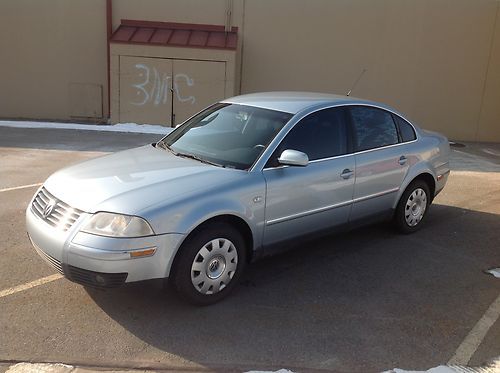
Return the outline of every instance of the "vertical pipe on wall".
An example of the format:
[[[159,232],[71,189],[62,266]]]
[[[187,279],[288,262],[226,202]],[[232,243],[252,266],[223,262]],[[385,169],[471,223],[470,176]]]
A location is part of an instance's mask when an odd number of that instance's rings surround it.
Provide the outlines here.
[[[479,110],[479,114],[477,120],[477,124],[475,133],[473,141],[481,141],[484,139],[479,138],[479,135],[481,123],[481,119],[483,112],[484,102],[486,94],[486,90],[488,82],[489,74],[493,52],[495,45],[495,40],[496,28],[497,22],[500,16],[500,2],[497,2],[497,7],[493,24],[493,28],[491,34],[490,42],[489,51],[486,70],[483,82],[482,92]]]
[[[107,41],[107,99],[108,103],[107,110],[107,119],[110,120],[110,108],[111,104],[110,99],[110,49],[110,43],[112,32],[112,0],[106,0],[106,19]]]
[[[240,40],[239,62],[239,81],[238,94],[242,94],[243,69],[243,64],[244,42],[245,20],[245,18],[246,0],[242,0],[241,24],[240,32],[239,33],[238,40]]]
[[[231,32],[232,20],[233,0],[226,0],[225,19],[225,32]]]

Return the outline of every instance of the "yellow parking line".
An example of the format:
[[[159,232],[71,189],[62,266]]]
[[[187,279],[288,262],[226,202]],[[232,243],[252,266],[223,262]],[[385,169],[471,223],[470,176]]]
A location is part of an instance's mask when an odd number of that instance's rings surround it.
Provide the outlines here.
[[[34,184],[25,185],[21,186],[13,187],[8,188],[0,189],[0,192],[4,192],[21,189],[35,187],[40,186],[44,183],[38,183]]]
[[[61,274],[55,274],[36,280],[32,281],[28,283],[10,288],[3,290],[0,291],[0,298],[2,298],[25,290],[51,282],[59,279],[63,277]]]

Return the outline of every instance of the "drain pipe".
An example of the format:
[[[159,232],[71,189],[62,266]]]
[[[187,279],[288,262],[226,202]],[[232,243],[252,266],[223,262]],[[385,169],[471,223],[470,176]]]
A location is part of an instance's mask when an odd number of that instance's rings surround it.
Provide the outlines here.
[[[107,116],[108,122],[110,119],[110,106],[111,108],[110,95],[110,43],[112,32],[112,0],[106,0],[106,19],[107,41],[107,100],[108,104],[107,109]]]
[[[225,32],[230,32],[231,30],[232,17],[233,5],[233,0],[226,0],[225,19]]]

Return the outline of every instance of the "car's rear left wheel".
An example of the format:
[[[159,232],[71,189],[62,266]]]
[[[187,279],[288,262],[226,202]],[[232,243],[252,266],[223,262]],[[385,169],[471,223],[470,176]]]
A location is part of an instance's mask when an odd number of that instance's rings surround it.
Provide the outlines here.
[[[172,282],[175,289],[181,297],[193,304],[200,305],[208,305],[219,301],[228,295],[234,288],[245,267],[246,259],[245,243],[240,233],[230,225],[220,223],[216,223],[203,228],[193,233],[182,246],[178,255],[172,275]]]
[[[396,225],[401,232],[406,234],[414,232],[420,228],[425,217],[430,203],[430,193],[429,188],[426,182],[422,180],[415,180],[407,187],[400,200],[396,209],[395,215],[394,217]]]

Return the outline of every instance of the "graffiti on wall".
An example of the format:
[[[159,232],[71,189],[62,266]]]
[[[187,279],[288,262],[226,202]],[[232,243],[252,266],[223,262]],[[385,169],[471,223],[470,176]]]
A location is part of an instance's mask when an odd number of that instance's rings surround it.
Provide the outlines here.
[[[138,76],[141,80],[139,83],[131,85],[137,90],[138,101],[132,101],[131,104],[141,106],[151,103],[156,106],[166,104],[167,102],[169,92],[177,98],[181,102],[188,102],[193,105],[196,101],[196,99],[193,95],[185,96],[181,93],[181,83],[185,83],[189,87],[194,87],[194,80],[186,74],[182,73],[175,74],[173,77],[164,72],[160,72],[154,67],[151,68],[144,64],[135,64],[135,67],[138,71]]]

